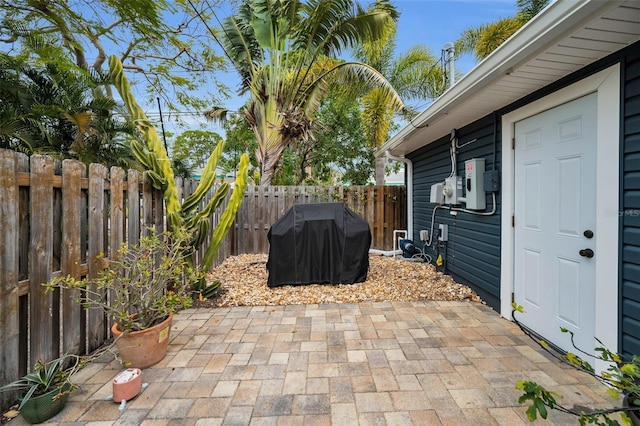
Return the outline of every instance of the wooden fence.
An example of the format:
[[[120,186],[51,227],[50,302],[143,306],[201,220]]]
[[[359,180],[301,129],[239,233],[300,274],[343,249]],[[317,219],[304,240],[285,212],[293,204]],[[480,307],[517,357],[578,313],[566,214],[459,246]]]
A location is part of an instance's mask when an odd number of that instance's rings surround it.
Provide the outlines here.
[[[236,217],[236,223],[229,237],[232,245],[231,252],[235,254],[250,253],[268,253],[267,233],[271,225],[295,204],[301,204],[327,202],[343,202],[369,223],[372,236],[372,248],[391,250],[393,246],[393,229],[406,229],[406,190],[404,186],[362,186],[340,187],[307,187],[273,186],[268,187],[250,186],[246,191],[244,201]]]
[[[164,229],[162,193],[151,186],[139,172],[95,164],[87,165],[73,160],[55,161],[43,155],[28,156],[0,149],[0,386],[10,382],[26,373],[37,359],[51,360],[68,351],[82,355],[98,348],[110,337],[108,319],[98,310],[87,311],[75,302],[72,294],[64,291],[44,293],[41,284],[60,274],[69,274],[78,278],[96,276],[110,256],[124,243],[135,243],[151,226],[160,232]],[[343,201],[370,223],[373,239],[372,247],[389,250],[392,246],[392,230],[405,227],[405,187],[274,187],[249,187],[235,222],[216,259],[216,264],[236,253],[268,253],[267,232],[271,225],[294,203]],[[198,181],[177,179],[179,194],[185,198],[195,190]],[[219,208],[212,218],[211,233],[224,208]],[[0,393],[0,407],[7,404]],[[196,263],[202,255],[197,252]]]

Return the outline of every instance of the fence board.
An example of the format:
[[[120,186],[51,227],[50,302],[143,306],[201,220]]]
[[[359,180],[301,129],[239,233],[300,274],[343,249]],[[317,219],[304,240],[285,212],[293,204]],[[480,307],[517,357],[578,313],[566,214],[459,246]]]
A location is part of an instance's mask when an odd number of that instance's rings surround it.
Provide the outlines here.
[[[378,186],[376,189],[377,193],[376,196],[377,202],[374,204],[375,210],[376,223],[378,224],[377,228],[377,232],[374,239],[376,241],[380,241],[384,243],[384,234],[388,232],[385,220],[385,213],[384,211],[387,204],[387,200],[384,186]]]
[[[105,208],[105,181],[107,177],[107,168],[99,164],[91,164],[89,168],[88,209],[89,208],[88,216],[89,228],[91,235],[88,248],[89,253],[88,270],[88,275],[89,279],[97,277],[103,266],[100,257],[104,252],[106,233],[104,227],[106,215]],[[88,341],[89,351],[96,350],[105,340],[107,335],[106,328],[107,330],[106,321],[101,310],[97,309],[90,309],[88,316]],[[95,284],[92,289],[95,290]]]
[[[143,180],[142,211],[143,209],[143,225],[142,234],[145,236],[149,235],[149,227],[151,227],[154,221],[153,205],[154,199],[154,190],[148,178],[144,177]]]
[[[120,248],[124,240],[124,226],[125,222],[124,215],[124,170],[118,167],[111,167],[110,172],[110,227],[109,256],[113,256]]]
[[[58,355],[59,331],[53,327],[58,324],[57,320],[59,306],[55,301],[57,294],[43,291],[42,283],[49,281],[52,269],[53,239],[53,194],[52,187],[54,162],[50,157],[34,154],[31,158],[30,189],[30,203],[31,207],[30,224],[30,260],[29,264],[30,294],[30,360],[42,359],[49,360],[54,358]]]
[[[15,249],[19,243],[19,227],[11,225],[19,223],[19,209],[18,154],[10,151],[0,150],[0,169],[8,171],[0,181],[0,222],[3,226],[3,230],[0,236],[0,325],[2,325],[2,333],[0,337],[0,358],[4,366],[0,370],[0,384],[12,382],[18,378],[20,373],[17,368],[9,368],[9,366],[20,366],[19,341],[20,332],[19,325],[19,295],[17,283],[19,278],[18,253]],[[5,393],[0,395],[0,407],[12,402],[14,395]]]
[[[19,215],[19,241],[18,253],[19,259],[19,278],[20,282],[28,282],[29,274],[29,235],[30,231],[29,224],[29,187],[20,188],[19,195],[20,210]],[[19,357],[19,376],[22,376],[28,372],[30,362],[28,354],[29,342],[29,307],[28,284],[27,287],[27,294],[21,294],[19,302],[19,324],[20,330],[19,353],[23,355]],[[28,175],[30,165],[29,158],[25,155],[18,155],[18,172]]]
[[[77,279],[81,278],[81,241],[83,209],[84,206],[81,187],[81,180],[85,176],[86,166],[81,162],[70,160],[64,160],[62,164],[62,204],[64,208],[62,215],[62,237],[61,270],[63,276],[69,275]],[[62,300],[63,352],[78,353],[84,353],[86,336],[85,329],[86,323],[81,305],[75,302],[76,298],[80,295],[78,290],[62,290],[61,298]]]
[[[129,244],[137,242],[140,235],[140,206],[139,181],[139,173],[135,170],[129,170],[127,176],[127,240]]]

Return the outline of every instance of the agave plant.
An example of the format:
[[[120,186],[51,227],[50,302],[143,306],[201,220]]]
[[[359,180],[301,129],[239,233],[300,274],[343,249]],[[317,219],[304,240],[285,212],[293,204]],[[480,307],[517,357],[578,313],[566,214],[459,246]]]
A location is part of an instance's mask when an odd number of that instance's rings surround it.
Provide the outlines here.
[[[24,392],[20,399],[20,404],[18,409],[20,409],[33,397],[47,393],[55,389],[60,391],[60,397],[65,394],[69,393],[77,388],[70,383],[70,373],[64,368],[64,364],[67,359],[66,355],[47,363],[40,359],[36,363],[33,372],[27,374],[21,378],[0,388],[0,392],[13,391]]]

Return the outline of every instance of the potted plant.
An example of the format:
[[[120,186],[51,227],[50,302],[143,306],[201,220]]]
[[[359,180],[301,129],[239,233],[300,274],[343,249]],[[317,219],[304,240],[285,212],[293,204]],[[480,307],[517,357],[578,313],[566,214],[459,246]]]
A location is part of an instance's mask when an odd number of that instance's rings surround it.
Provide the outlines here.
[[[561,328],[562,332],[570,335],[572,345],[576,351],[593,359],[603,361],[608,364],[607,370],[597,373],[591,364],[575,353],[569,352],[563,353],[543,340],[537,338],[516,319],[516,312],[524,313],[523,307],[513,302],[512,318],[522,331],[531,338],[548,353],[558,360],[594,377],[607,386],[606,392],[617,402],[622,396],[623,402],[612,408],[596,409],[589,411],[577,411],[559,404],[557,400],[561,395],[556,392],[550,391],[535,382],[529,381],[520,381],[516,384],[516,388],[522,390],[523,394],[519,399],[519,403],[531,402],[526,412],[528,419],[532,422],[536,421],[539,416],[546,420],[548,413],[547,408],[553,409],[576,416],[581,425],[591,423],[598,425],[619,425],[616,416],[626,425],[640,426],[640,357],[634,354],[630,359],[626,359],[621,355],[613,352],[604,346],[600,340],[595,339],[600,345],[590,352],[576,346],[574,342],[573,334],[569,329]]]
[[[27,374],[21,378],[0,388],[0,392],[19,392],[19,404],[18,409],[25,420],[30,423],[40,423],[52,417],[61,411],[65,405],[70,393],[78,388],[72,383],[71,377],[87,363],[90,357],[82,357],[68,354],[48,362],[37,360],[33,372]]]
[[[182,309],[189,307],[192,302],[191,285],[199,280],[201,275],[191,265],[186,257],[190,250],[191,234],[182,228],[158,235],[153,229],[135,245],[123,245],[113,258],[108,260],[106,268],[94,279],[86,279],[78,280],[70,276],[54,278],[44,286],[50,291],[56,288],[81,289],[77,302],[89,309],[94,308],[102,309],[107,316],[113,320],[112,331],[121,361],[127,366],[144,369],[159,362],[166,354],[173,314]]]

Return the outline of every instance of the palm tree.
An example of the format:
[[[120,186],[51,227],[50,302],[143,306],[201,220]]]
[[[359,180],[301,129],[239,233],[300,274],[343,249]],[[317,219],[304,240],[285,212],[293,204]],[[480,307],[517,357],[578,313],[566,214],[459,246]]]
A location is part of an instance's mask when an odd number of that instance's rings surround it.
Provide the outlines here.
[[[497,21],[464,30],[455,44],[455,51],[459,54],[473,52],[477,60],[481,60],[486,57],[542,10],[546,7],[550,0],[517,0],[516,4],[518,11],[515,17],[504,18]]]
[[[331,85],[349,85],[355,82],[381,88],[395,108],[402,109],[403,102],[382,74],[367,64],[335,59],[341,51],[381,36],[386,22],[397,17],[395,10],[386,0],[378,0],[374,9],[366,10],[354,0],[283,0],[276,2],[268,0],[254,0],[241,3],[235,14],[223,21],[222,44],[241,78],[242,91],[250,93],[250,99],[243,111],[245,120],[255,134],[258,145],[256,156],[260,170],[260,185],[269,185],[286,146],[314,137],[314,115]],[[217,119],[224,117],[225,110],[217,108],[207,112],[208,118]]]
[[[117,104],[112,100],[100,95],[97,89],[103,83],[99,77],[75,70],[63,70],[52,63],[41,67],[31,65],[5,54],[0,54],[0,148],[12,149],[29,154],[46,154],[59,158],[76,158],[86,163],[96,162],[111,165],[128,165],[132,158],[124,136],[132,134],[134,127],[130,124],[114,118],[113,112]]]
[[[437,98],[445,89],[441,68],[437,66],[438,60],[427,47],[418,45],[412,47],[407,51],[394,58],[397,25],[395,21],[388,21],[384,35],[377,40],[363,44],[355,50],[355,57],[361,61],[368,64],[383,74],[402,98],[406,101],[421,101]],[[389,133],[395,114],[400,111],[404,117],[411,120],[417,113],[416,108],[408,106],[398,111],[386,92],[378,88],[373,88],[365,93],[362,99],[363,107],[363,128],[367,139],[373,148],[378,148],[388,139]],[[383,185],[385,172],[385,157],[377,157],[376,162],[376,185]]]

